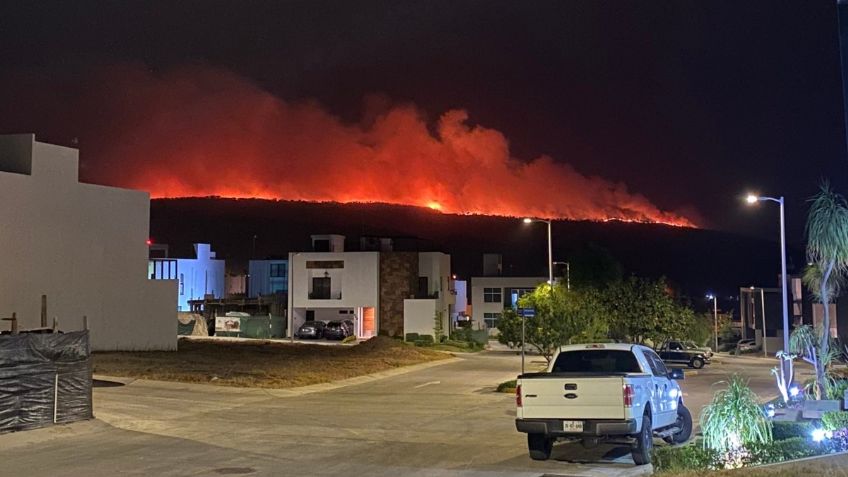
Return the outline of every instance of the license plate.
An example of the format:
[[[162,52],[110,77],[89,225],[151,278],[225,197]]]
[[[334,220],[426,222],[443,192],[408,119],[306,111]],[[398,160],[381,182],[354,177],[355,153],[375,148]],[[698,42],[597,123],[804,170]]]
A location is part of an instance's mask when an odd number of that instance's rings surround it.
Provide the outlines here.
[[[563,432],[583,432],[583,421],[563,421]]]

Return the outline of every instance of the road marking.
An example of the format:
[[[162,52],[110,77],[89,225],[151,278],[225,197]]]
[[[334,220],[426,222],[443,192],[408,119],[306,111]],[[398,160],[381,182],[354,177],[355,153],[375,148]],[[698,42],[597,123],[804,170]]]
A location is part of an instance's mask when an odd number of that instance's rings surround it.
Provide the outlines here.
[[[433,385],[440,384],[440,381],[430,381],[432,382],[428,382],[418,385],[414,386],[415,389],[424,387],[429,385]]]

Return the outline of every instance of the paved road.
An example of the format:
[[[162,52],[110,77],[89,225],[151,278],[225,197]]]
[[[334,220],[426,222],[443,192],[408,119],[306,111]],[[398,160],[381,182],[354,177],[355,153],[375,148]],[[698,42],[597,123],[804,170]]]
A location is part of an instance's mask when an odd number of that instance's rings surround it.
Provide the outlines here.
[[[0,436],[0,475],[61,476],[161,475],[168,476],[262,475],[323,476],[447,476],[476,477],[561,475],[574,476],[623,476],[647,474],[650,468],[633,466],[626,449],[603,446],[587,451],[577,444],[559,443],[550,462],[533,462],[527,457],[525,436],[514,431],[514,396],[493,392],[495,384],[515,376],[520,361],[511,353],[488,353],[465,356],[449,363],[360,384],[310,393],[231,388],[139,381],[120,386],[95,388],[95,421]],[[683,381],[687,402],[695,416],[710,396],[712,383],[734,371],[750,376],[752,386],[763,398],[773,392],[770,363],[753,360],[729,359]]]

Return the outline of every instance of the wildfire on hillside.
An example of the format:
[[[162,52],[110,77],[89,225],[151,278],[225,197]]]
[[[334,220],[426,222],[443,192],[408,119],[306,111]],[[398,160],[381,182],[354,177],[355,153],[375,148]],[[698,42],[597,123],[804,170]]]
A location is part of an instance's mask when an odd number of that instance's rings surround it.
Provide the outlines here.
[[[657,223],[694,228],[694,221],[680,214],[661,210],[644,196],[630,191],[624,184],[582,174],[566,163],[546,156],[524,161],[511,155],[507,138],[500,131],[469,123],[466,110],[446,110],[432,126],[415,105],[378,102],[366,109],[361,122],[348,124],[313,102],[287,102],[232,73],[205,66],[192,66],[154,73],[139,65],[105,67],[73,79],[32,76],[0,80],[0,84],[14,100],[0,107],[3,128],[61,131],[79,137],[83,179],[93,182],[148,190],[154,198],[209,196],[331,202],[375,202],[426,207],[438,212],[560,219]],[[22,111],[56,111],[51,117],[21,118]]]

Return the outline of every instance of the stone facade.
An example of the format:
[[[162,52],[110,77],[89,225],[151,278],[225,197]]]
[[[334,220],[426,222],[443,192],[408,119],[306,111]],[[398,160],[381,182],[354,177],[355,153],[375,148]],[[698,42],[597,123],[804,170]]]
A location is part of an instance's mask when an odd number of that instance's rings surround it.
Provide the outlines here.
[[[414,297],[418,286],[419,258],[417,252],[381,252],[380,257],[380,316],[379,333],[391,336],[403,336],[404,314],[404,299]]]

